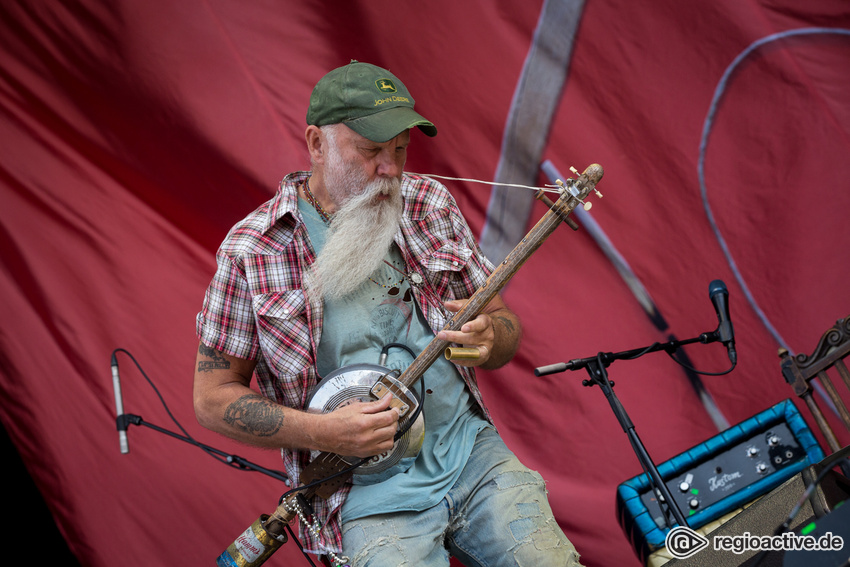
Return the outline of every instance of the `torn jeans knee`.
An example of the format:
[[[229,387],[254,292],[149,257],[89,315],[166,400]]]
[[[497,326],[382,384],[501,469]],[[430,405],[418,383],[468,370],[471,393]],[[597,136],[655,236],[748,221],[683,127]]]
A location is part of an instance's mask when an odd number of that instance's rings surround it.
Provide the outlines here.
[[[506,526],[512,541],[506,542],[504,565],[529,566],[547,565],[558,566],[579,566],[579,556],[575,548],[565,535],[556,521],[549,505],[545,482],[538,472],[524,468],[517,470],[508,470],[495,475],[494,482],[497,493],[512,492],[508,509],[503,511],[508,522]]]

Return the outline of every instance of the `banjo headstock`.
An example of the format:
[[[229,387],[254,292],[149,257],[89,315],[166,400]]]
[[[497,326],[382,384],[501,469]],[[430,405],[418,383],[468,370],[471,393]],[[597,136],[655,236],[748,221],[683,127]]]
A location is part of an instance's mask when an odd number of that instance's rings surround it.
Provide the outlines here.
[[[573,166],[569,169],[577,176],[574,178],[568,178],[566,182],[559,179],[555,181],[561,196],[557,204],[563,201],[561,208],[563,213],[569,213],[580,203],[587,212],[593,204],[585,199],[593,192],[601,199],[602,195],[596,188],[604,173],[602,167],[598,164],[590,164],[581,175]]]

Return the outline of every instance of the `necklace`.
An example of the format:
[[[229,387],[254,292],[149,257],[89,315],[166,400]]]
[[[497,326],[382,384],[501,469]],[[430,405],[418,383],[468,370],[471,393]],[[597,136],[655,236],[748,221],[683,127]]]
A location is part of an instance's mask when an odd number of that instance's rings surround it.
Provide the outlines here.
[[[312,193],[309,187],[309,176],[305,181],[303,186],[305,194],[309,203],[311,204],[322,219],[325,224],[329,226],[331,219],[331,215],[321,206]]]

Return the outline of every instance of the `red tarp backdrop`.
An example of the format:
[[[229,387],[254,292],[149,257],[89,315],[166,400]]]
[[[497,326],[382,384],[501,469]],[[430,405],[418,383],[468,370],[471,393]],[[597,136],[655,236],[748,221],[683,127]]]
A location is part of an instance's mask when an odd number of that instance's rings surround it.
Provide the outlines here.
[[[270,196],[285,173],[309,167],[302,134],[311,86],[328,70],[358,58],[396,71],[440,133],[434,140],[414,133],[408,171],[492,181],[520,87],[526,104],[547,97],[556,103],[545,128],[520,132],[524,139],[543,141],[540,157],[563,172],[598,162],[606,170],[592,216],[647,290],[668,327],[655,326],[589,231],[559,228],[513,279],[504,298],[525,322],[525,339],[516,360],[498,372],[482,373],[480,382],[500,430],[518,455],[547,479],[556,517],[589,566],[638,564],[614,516],[615,487],[641,469],[599,388],[583,388],[578,372],[535,378],[535,366],[648,345],[673,333],[683,339],[717,327],[707,288],[718,277],[728,285],[739,356],[739,366],[728,376],[701,379],[718,412],[709,414],[680,367],[660,353],[610,367],[617,391],[655,462],[661,462],[717,433],[720,421],[735,424],[792,395],[779,373],[777,348],[810,352],[825,329],[850,312],[847,212],[850,208],[850,9],[844,0],[720,0],[712,3],[595,1],[560,3],[576,12],[566,43],[571,51],[563,83],[537,92],[539,74],[519,83],[532,53],[558,59],[545,35],[534,37],[555,2],[468,1],[398,2],[281,2],[81,0],[77,2],[3,2],[0,6],[0,296],[0,417],[71,549],[83,565],[207,565],[260,514],[272,512],[285,487],[273,478],[225,467],[199,450],[146,428],[130,428],[130,453],[119,453],[109,361],[116,347],[131,352],[177,419],[199,441],[278,470],[279,455],[237,445],[198,427],[191,406],[195,316],[214,269],[214,251],[230,226]],[[125,411],[164,428],[177,430],[155,393],[127,355],[119,354]],[[489,220],[490,186],[458,181],[447,182],[477,234]],[[716,372],[729,366],[722,344],[688,347],[687,354],[698,368]],[[287,544],[268,565],[306,565],[294,544]],[[527,227],[545,213],[536,201],[527,217],[508,219]]]

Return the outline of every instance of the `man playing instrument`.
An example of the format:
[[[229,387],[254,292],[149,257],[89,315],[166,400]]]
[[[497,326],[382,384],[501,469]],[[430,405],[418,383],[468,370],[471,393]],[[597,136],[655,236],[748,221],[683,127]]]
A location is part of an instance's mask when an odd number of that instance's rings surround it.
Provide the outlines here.
[[[441,357],[421,376],[423,428],[419,452],[401,459],[379,474],[356,474],[328,499],[315,497],[311,503],[322,530],[320,535],[301,529],[306,550],[335,558],[344,553],[354,566],[449,565],[449,553],[470,566],[525,565],[578,565],[578,555],[554,519],[540,474],[524,467],[503,443],[482,400],[473,367],[495,369],[510,361],[520,342],[521,324],[498,295],[458,331],[442,330],[448,320],[486,280],[494,268],[480,250],[457,205],[444,186],[428,178],[402,173],[413,128],[434,137],[437,128],[414,110],[414,100],[400,80],[385,69],[354,61],[323,76],[311,95],[305,135],[312,171],[287,174],[274,197],[232,228],[217,253],[218,266],[197,319],[198,347],[193,401],[199,422],[205,427],[253,446],[282,449],[285,470],[295,487],[303,484],[300,475],[317,451],[358,458],[392,453],[400,411],[390,406],[391,398],[353,400],[327,412],[305,411],[315,386],[338,369],[379,361],[389,369],[403,370],[434,338],[477,349],[479,357],[450,362]],[[256,374],[260,395],[249,387]]]

